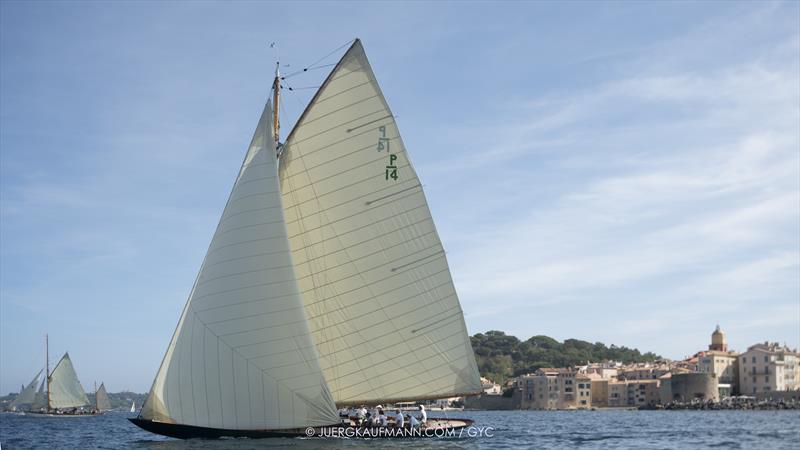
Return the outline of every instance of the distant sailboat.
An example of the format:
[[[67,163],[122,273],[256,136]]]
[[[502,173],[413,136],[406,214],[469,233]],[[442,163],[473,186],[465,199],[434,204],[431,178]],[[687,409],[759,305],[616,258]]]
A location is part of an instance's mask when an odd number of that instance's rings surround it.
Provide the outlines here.
[[[279,107],[282,78],[276,68],[272,99],[266,104],[214,236],[151,389],[138,417],[129,420],[148,431],[179,438],[237,436],[261,437],[305,435],[307,426],[321,430],[341,424],[337,408],[350,405],[371,405],[478,394],[482,390],[475,359],[445,255],[418,178],[410,162],[391,111],[379,87],[360,41],[356,39],[323,83],[282,145],[279,141]],[[429,427],[454,430],[472,424],[468,419],[429,419]]]
[[[96,391],[95,396],[95,410],[98,412],[103,412],[111,409],[111,404],[103,382],[100,386]]]
[[[135,401],[136,400],[132,401],[132,406],[131,404],[130,412],[133,413],[136,411],[135,405]]]
[[[38,391],[33,394],[33,401],[28,413],[35,416],[40,415],[64,417],[70,417],[90,415],[92,414],[82,412],[82,408],[90,404],[88,398],[79,381],[68,353],[64,354],[51,373],[49,370],[49,338],[47,344],[45,375],[47,375]]]
[[[10,405],[10,409],[13,411],[22,411],[31,408],[35,401],[36,397],[36,389],[44,369],[41,369],[35,376],[26,387],[24,385],[19,395],[14,399]]]

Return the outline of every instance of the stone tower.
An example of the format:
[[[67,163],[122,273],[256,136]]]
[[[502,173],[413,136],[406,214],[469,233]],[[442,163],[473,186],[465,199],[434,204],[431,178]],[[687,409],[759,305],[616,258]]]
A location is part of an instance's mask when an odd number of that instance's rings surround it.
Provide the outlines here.
[[[709,346],[709,350],[727,352],[728,348],[725,333],[721,331],[721,330],[718,324],[715,330],[711,336],[711,345]]]

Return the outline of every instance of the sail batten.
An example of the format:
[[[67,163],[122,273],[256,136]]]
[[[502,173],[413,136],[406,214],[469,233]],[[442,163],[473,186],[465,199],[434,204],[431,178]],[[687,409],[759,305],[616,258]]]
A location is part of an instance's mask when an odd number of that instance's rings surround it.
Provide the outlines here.
[[[334,424],[338,422],[338,414],[319,365],[319,359],[312,341],[298,287],[288,240],[279,186],[277,162],[271,122],[272,110],[269,102],[265,107],[255,133],[204,260],[171,343],[147,400],[142,408],[141,417],[149,420],[213,428],[244,430],[281,429]]]
[[[392,113],[376,81],[360,43],[357,39],[320,88],[288,137],[281,157],[280,178],[284,210],[297,279],[323,372],[337,405],[408,399],[439,398],[480,391],[480,382],[463,317],[444,253],[420,183],[407,154]]]

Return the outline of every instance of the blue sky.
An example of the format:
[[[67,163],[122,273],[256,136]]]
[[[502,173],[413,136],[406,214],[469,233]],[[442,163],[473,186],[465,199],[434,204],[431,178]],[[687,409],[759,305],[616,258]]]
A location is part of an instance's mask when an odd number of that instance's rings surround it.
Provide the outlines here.
[[[192,284],[270,87],[274,56],[267,43],[277,40],[288,71],[305,66],[356,36],[361,38],[422,180],[449,259],[471,334],[497,328],[525,339],[536,334],[628,345],[676,359],[705,348],[718,322],[736,350],[766,339],[800,345],[800,4],[795,2],[419,3],[3,2],[0,12],[0,393],[16,390],[43,366],[45,333],[50,333],[52,361],[69,349],[84,387],[103,380],[110,390],[148,390]],[[287,93],[284,135],[314,90]],[[292,79],[294,87],[317,86],[327,73],[322,69]]]

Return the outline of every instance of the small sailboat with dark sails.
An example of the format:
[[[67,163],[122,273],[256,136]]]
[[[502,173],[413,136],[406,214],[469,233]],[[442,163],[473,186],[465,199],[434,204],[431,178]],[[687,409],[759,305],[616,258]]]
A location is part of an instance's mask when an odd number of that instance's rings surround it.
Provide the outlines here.
[[[454,397],[481,393],[480,378],[449,267],[420,182],[408,156],[393,115],[381,91],[360,41],[356,38],[319,88],[284,142],[280,142],[279,104],[283,77],[277,67],[271,97],[267,101],[200,270],[146,400],[133,423],[148,431],[177,438],[323,436],[334,427],[356,427],[348,418],[343,425],[336,408]],[[427,419],[428,430],[459,430],[473,424],[469,419]]]

